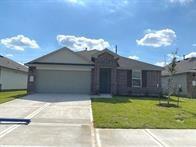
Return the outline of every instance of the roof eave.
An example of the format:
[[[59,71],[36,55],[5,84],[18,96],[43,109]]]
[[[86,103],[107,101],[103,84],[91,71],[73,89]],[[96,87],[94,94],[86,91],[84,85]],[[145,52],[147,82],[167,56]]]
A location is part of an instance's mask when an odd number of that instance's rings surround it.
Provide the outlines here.
[[[46,62],[29,62],[31,63],[26,63],[25,65],[30,67],[31,66],[44,65],[65,65],[78,66],[94,66],[94,64],[87,64],[73,63],[60,63]]]

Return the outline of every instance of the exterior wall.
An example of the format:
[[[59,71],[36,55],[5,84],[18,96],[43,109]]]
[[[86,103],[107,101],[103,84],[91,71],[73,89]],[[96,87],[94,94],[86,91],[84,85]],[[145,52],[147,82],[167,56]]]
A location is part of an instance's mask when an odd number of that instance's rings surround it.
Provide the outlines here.
[[[192,84],[192,81],[196,81],[196,74],[194,77],[194,73],[184,73],[182,74],[178,74],[173,77],[173,81],[174,85],[173,88],[174,86],[173,92],[178,95],[183,96],[196,98],[196,86],[195,88]],[[163,93],[166,94],[168,93],[168,83],[169,77],[167,76],[165,76],[160,79],[162,79],[162,83]],[[179,93],[178,90],[178,86],[181,85],[182,87],[182,92]]]
[[[159,71],[146,71],[146,75],[147,77],[145,86],[143,86],[140,88],[135,88],[131,86],[133,85],[128,83],[131,82],[130,78],[133,78],[127,74],[131,71],[129,70],[117,70],[117,94],[120,95],[127,95],[144,96],[156,96],[160,95],[161,91],[161,87],[157,87],[157,83],[159,85],[161,85],[161,79],[160,81],[161,72]],[[144,82],[143,78],[142,81],[143,82]]]
[[[196,98],[196,86],[194,86],[192,85],[192,81],[196,81],[196,73],[187,73],[187,96],[189,97]]]
[[[92,69],[91,76],[92,74],[91,80],[92,78],[91,86],[92,90],[92,94],[99,94],[99,76],[100,68],[111,68],[111,94],[116,95],[134,95],[141,96],[145,95],[154,96],[160,95],[161,91],[161,71],[150,71],[145,70],[144,75],[144,77],[142,73],[142,77],[144,78],[144,80],[142,79],[142,82],[143,84],[141,88],[136,88],[132,87],[132,78],[131,69],[129,70],[125,70],[117,69],[117,62],[112,55],[106,53],[102,53],[96,60],[95,58],[95,67],[96,68]],[[159,87],[157,89],[157,83]]]
[[[37,65],[29,67],[28,82],[28,91],[29,95],[31,93],[35,93],[36,91],[36,87],[39,79],[37,79],[38,75],[38,72],[36,71],[40,70],[57,71],[76,71],[80,72],[81,71],[85,71],[90,73],[91,72],[91,68],[93,67],[89,66],[79,66],[63,65],[43,65],[39,64],[41,65]],[[30,77],[33,77],[33,81],[30,81]],[[89,79],[91,76],[91,74],[89,74]]]
[[[0,78],[1,90],[12,90],[23,89],[27,89],[27,73],[20,71],[10,69],[6,68],[2,68],[1,66],[0,74]]]
[[[117,70],[117,94],[120,95],[128,95],[129,93],[129,88],[127,88],[131,85],[128,84],[128,71],[126,70]]]
[[[92,79],[91,77],[92,81],[92,86],[91,93],[94,94],[99,94],[99,89],[100,85],[99,80],[100,68],[110,68],[111,70],[111,92],[112,94],[116,94],[117,90],[117,84],[116,79],[117,73],[116,75],[117,69],[117,62],[112,55],[109,54],[105,52],[105,53],[102,54],[98,56],[95,60],[95,66],[93,70],[92,68],[92,75],[91,73]]]
[[[173,86],[174,84],[173,88],[174,86],[173,92],[178,95],[182,96],[186,96],[188,95],[187,86],[187,74],[185,73],[183,74],[179,74],[174,76],[173,79]],[[167,75],[166,77],[162,77],[161,79],[162,81],[162,85],[163,93],[166,94],[168,93],[168,82],[169,78]],[[180,84],[182,87],[182,92],[178,93],[178,88]]]

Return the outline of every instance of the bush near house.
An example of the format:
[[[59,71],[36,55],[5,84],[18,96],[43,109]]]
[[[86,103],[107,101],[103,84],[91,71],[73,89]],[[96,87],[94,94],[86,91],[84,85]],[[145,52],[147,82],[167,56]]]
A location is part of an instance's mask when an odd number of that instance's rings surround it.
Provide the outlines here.
[[[164,107],[159,105],[159,99],[153,98],[148,98],[128,97],[114,97],[110,99],[92,99],[92,107],[93,111],[94,123],[95,127],[100,128],[196,128],[196,100],[194,99],[180,98],[180,107]],[[172,97],[172,101],[171,102],[176,100],[176,97]]]

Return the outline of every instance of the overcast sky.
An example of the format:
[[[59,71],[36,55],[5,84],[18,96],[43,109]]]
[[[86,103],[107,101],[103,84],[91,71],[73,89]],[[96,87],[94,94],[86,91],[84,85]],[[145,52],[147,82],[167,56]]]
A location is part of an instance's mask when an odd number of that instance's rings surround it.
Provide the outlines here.
[[[158,65],[164,65],[165,59],[167,63],[171,57],[171,52],[178,48],[179,48],[179,59],[184,55],[188,57],[196,56],[196,0],[95,0],[41,0],[37,1],[27,0],[0,0],[0,54],[21,63],[25,63],[59,48],[66,46],[75,51],[82,50],[86,48],[91,49],[97,49],[101,50],[105,48],[114,49],[115,45],[118,45],[118,52],[120,55]]]

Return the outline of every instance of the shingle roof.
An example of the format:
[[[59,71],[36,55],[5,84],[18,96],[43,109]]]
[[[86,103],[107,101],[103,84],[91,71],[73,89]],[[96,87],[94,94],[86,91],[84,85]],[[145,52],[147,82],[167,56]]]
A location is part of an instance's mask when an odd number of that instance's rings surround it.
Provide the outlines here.
[[[50,53],[40,57],[29,62],[25,64],[25,65],[29,66],[28,65],[32,64],[43,63],[39,61],[42,59],[48,57],[55,54],[59,52],[66,51],[70,52],[75,55],[77,56],[86,62],[86,64],[93,64],[93,62],[84,56],[80,54],[78,54],[78,53],[73,51],[70,49],[66,47],[62,47],[64,48],[61,48]]]
[[[120,56],[121,55],[115,54],[117,55],[119,59],[118,60],[119,67],[117,68],[122,69],[134,69],[149,70],[163,70],[163,68],[158,66],[157,66],[147,63],[135,60]],[[91,57],[100,52],[102,51],[94,50],[87,51],[85,50],[83,51],[76,52],[78,53],[90,60],[91,60]]]
[[[77,53],[83,56],[87,59],[91,61],[91,57],[95,54],[97,54],[99,51],[95,49],[91,50],[87,51],[88,50],[78,51]]]
[[[191,57],[193,58],[189,58],[182,60],[178,61],[176,67],[176,74],[191,72],[196,72],[196,57]],[[162,75],[165,76],[169,75],[168,68],[168,66],[166,66],[164,71],[162,71]]]
[[[28,68],[27,67],[16,62],[12,60],[0,55],[0,67],[3,67],[16,70],[26,72],[28,72]]]
[[[33,64],[37,61],[41,60],[40,59],[55,53],[65,49],[70,51],[84,59],[90,64],[95,64],[92,61],[92,57],[95,57],[104,52],[109,52],[107,53],[111,54],[117,58],[118,58],[119,69],[133,69],[150,70],[155,70],[160,71],[164,68],[147,63],[135,60],[124,57],[121,56],[107,49],[105,49],[101,51],[95,49],[93,50],[86,50],[75,52],[74,52],[69,49],[65,47],[63,48],[62,48],[46,55],[32,61],[26,64],[26,65]]]
[[[160,71],[164,69],[163,68],[158,66],[147,63],[140,61],[135,60],[120,56],[118,62],[120,66],[119,68],[122,69],[134,69],[149,70],[156,70]]]

